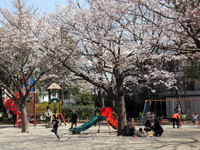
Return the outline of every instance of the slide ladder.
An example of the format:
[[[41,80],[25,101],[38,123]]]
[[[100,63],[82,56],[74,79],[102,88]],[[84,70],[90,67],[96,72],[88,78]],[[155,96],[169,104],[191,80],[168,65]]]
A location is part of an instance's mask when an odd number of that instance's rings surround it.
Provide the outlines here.
[[[108,124],[108,128],[110,124],[116,131],[118,128],[118,115],[109,107],[102,107],[101,110],[101,116],[106,116],[106,120]],[[110,133],[110,129],[109,127],[109,131]]]

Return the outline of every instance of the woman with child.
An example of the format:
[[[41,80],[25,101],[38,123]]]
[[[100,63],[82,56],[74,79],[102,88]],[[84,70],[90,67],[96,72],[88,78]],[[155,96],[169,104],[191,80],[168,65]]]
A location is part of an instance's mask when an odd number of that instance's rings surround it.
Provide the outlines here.
[[[145,134],[142,129],[142,128],[139,129],[136,135],[137,136],[141,137],[145,137],[145,136],[149,137],[153,136],[153,134],[152,129],[154,132],[154,136],[161,136],[163,132],[163,130],[159,123],[157,119],[154,119],[152,124],[151,122],[151,125],[149,125],[149,130],[146,130],[147,133]],[[135,129],[134,120],[131,118],[129,118],[129,119],[126,126],[126,132],[128,136],[131,136],[135,135]]]
[[[133,136],[135,131],[135,127],[133,118],[129,118],[128,121],[127,125],[126,126],[126,132],[128,136]]]
[[[154,132],[155,133],[154,136],[161,136],[163,132],[163,130],[159,123],[157,119],[154,119],[152,124],[151,127],[151,128]]]

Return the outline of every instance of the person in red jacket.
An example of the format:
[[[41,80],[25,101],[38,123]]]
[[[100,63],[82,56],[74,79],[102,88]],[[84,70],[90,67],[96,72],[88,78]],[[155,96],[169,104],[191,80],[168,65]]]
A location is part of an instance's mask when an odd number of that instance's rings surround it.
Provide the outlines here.
[[[172,123],[173,121],[173,128],[175,128],[175,122],[177,122],[177,128],[179,128],[179,122],[181,121],[180,114],[178,113],[176,113],[172,116],[171,121]]]

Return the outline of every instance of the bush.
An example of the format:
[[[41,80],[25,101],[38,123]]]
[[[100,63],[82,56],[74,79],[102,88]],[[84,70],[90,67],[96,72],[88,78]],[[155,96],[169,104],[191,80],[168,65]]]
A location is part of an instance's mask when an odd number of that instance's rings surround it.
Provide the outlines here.
[[[44,101],[40,104],[48,104],[50,102],[46,101]]]
[[[76,105],[93,105],[94,104],[93,97],[91,94],[92,93],[85,93],[83,94],[76,94],[74,98],[74,99],[76,103]]]
[[[94,117],[94,106],[92,105],[85,105],[87,106],[81,105],[77,105],[75,106],[62,106],[62,110],[61,111],[64,117],[67,118],[69,117],[71,120],[72,114],[72,108],[76,108],[75,109],[78,115],[79,119],[87,119],[87,116],[89,120],[90,119]]]
[[[7,121],[6,115],[3,113],[2,114],[2,118],[1,116],[0,121]]]

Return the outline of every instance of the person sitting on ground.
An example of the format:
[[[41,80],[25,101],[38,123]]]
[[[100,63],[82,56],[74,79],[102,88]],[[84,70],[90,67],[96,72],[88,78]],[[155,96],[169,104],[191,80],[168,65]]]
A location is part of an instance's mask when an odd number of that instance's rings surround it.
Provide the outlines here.
[[[137,136],[140,137],[145,137],[145,135],[142,128],[139,128],[138,133],[137,131]]]
[[[154,119],[153,124],[152,122],[151,128],[154,132],[155,133],[154,136],[161,136],[163,132],[163,129],[160,125],[157,119]]]
[[[198,116],[198,115],[199,114],[195,113],[194,112],[192,121],[195,126]]]
[[[146,136],[149,137],[153,137],[153,133],[150,129],[150,131],[147,131]]]
[[[134,135],[135,127],[133,118],[129,118],[128,121],[127,125],[126,126],[126,132],[128,136],[133,136]]]
[[[150,129],[152,121],[151,119],[147,119],[147,122],[146,120],[144,131],[149,132],[147,131],[151,131],[151,127]]]
[[[177,122],[177,128],[179,128],[179,122],[181,121],[180,116],[180,114],[178,113],[176,113],[172,116],[171,121],[172,123],[173,121],[173,128],[175,128],[175,122]]]
[[[185,119],[186,121],[187,114],[182,113],[181,118],[182,123],[186,124],[185,123]]]

